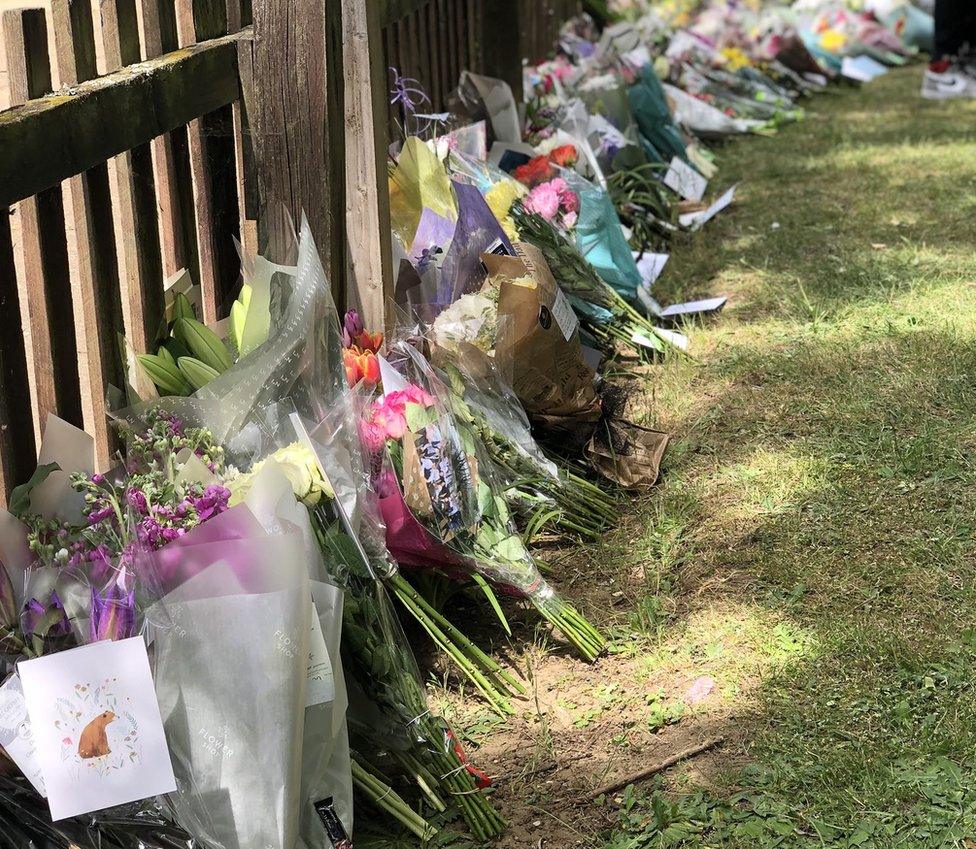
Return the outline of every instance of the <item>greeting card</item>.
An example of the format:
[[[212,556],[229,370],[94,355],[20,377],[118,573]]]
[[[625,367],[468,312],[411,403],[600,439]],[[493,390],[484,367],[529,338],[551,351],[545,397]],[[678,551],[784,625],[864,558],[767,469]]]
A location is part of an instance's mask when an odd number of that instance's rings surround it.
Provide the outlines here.
[[[39,763],[54,821],[174,791],[176,787],[143,637],[117,641],[105,641],[19,663],[19,671]]]
[[[28,779],[43,798],[46,794],[37,756],[35,743],[19,676],[14,673],[0,688],[0,745]]]

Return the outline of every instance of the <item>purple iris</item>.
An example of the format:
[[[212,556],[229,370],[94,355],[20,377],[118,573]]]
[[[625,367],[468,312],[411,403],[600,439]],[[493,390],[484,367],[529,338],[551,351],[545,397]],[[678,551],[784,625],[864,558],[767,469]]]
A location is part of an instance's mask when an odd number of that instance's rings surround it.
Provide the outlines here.
[[[22,624],[25,635],[32,635],[42,623],[50,622],[43,636],[56,638],[68,636],[71,632],[71,625],[60,599],[56,591],[52,591],[47,605],[32,597],[25,607]]]

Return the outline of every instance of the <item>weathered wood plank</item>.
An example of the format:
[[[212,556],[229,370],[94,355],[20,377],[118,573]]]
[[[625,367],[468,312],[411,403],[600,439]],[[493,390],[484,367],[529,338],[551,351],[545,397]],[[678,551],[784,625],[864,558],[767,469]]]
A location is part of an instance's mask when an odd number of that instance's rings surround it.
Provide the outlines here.
[[[239,229],[242,245],[247,253],[256,253],[258,249],[257,238],[257,217],[256,188],[253,157],[245,107],[242,100],[231,105],[234,152],[238,194]],[[226,0],[227,32],[238,32],[243,24],[243,9],[241,0]]]
[[[0,172],[5,176],[0,185],[0,206],[22,199],[162,134],[240,98],[237,59],[237,42],[250,36],[245,32],[216,39],[143,62],[80,85],[69,92],[40,98],[0,113]]]
[[[367,327],[386,328],[387,295],[392,294],[389,194],[386,163],[388,142],[384,117],[387,109],[385,90],[386,71],[381,48],[381,24],[375,5],[366,0],[346,0],[343,4],[343,51],[345,76],[346,162],[346,227],[348,251],[348,294],[350,305],[358,308]]]
[[[112,207],[125,336],[136,353],[151,351],[163,313],[163,275],[150,148],[145,142],[108,160]],[[103,59],[105,73],[116,72],[140,55],[134,0],[100,0],[95,30],[97,47]]]
[[[9,210],[0,209],[0,384],[4,388],[0,393],[0,506],[5,506],[11,489],[29,478],[36,461],[35,435],[32,420],[27,365],[17,287],[14,271],[14,257],[9,222]]]
[[[330,197],[329,134],[330,120],[341,126],[341,117],[329,99],[327,67],[329,9],[342,0],[296,0],[288,5],[272,0],[256,0],[252,3],[254,39],[241,45],[241,78],[254,148],[263,221],[281,203],[297,224],[304,211],[333,286],[341,279],[343,258],[332,250]]]
[[[395,23],[411,15],[417,10],[426,5],[431,0],[372,0],[371,4],[382,27]]]
[[[491,0],[490,3],[481,2],[476,42],[480,51],[481,73],[504,80],[510,85],[516,100],[522,100],[522,46],[520,38],[520,0]],[[524,0],[532,5],[534,0]]]
[[[150,143],[158,208],[158,217],[163,273],[167,277],[190,265],[191,253],[187,247],[181,212],[180,186],[177,182],[175,156],[172,136],[167,133],[156,138]],[[141,44],[142,59],[153,59],[163,54],[165,31],[159,0],[138,0],[137,8],[139,36]]]
[[[75,368],[76,360],[63,208],[60,186],[44,191],[17,204],[10,219],[21,322],[24,336],[35,441],[39,440],[47,416],[52,412],[78,425],[82,421]],[[4,48],[9,77],[9,96],[12,103],[21,103],[51,89],[51,79],[47,46],[47,27],[43,10],[32,9],[20,12],[6,12],[3,16]]]
[[[106,415],[106,397],[109,384],[122,385],[116,332],[122,325],[118,307],[119,291],[114,235],[112,231],[107,165],[101,164],[80,175],[70,177],[62,185],[68,263],[78,360],[77,375],[83,425],[95,440],[96,461],[101,469],[109,466],[115,443]],[[54,72],[64,85],[73,86],[96,75],[96,55],[90,6],[53,0],[50,7],[54,37],[51,53]]]
[[[230,242],[226,225],[227,205],[230,198],[226,169],[234,163],[232,128],[224,114],[208,113],[189,122],[187,126],[188,147],[194,199],[195,225],[203,313],[202,320],[210,324],[217,320],[221,303],[237,276],[232,245],[225,247],[223,240]],[[224,35],[227,30],[227,7],[223,0],[175,0],[177,35],[180,46],[184,47]],[[227,136],[231,139],[228,151]],[[233,204],[236,209],[236,191]]]

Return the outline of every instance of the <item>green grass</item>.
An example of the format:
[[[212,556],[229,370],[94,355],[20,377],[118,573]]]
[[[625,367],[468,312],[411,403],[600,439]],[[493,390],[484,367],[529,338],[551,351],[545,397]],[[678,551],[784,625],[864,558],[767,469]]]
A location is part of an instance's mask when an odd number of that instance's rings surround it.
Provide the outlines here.
[[[692,332],[696,362],[670,362],[654,380],[654,420],[676,434],[663,482],[647,507],[651,526],[636,544],[646,554],[645,593],[619,627],[633,637],[647,680],[684,667],[715,676],[720,697],[712,708],[730,723],[730,750],[707,771],[691,764],[623,795],[614,824],[599,840],[606,849],[657,847],[976,847],[976,463],[976,104],[928,104],[918,100],[919,69],[905,69],[858,90],[840,90],[810,102],[805,121],[769,138],[745,138],[718,151],[722,184],[743,180],[736,206],[674,249],[660,292],[667,301],[720,292],[732,296],[725,314]]]

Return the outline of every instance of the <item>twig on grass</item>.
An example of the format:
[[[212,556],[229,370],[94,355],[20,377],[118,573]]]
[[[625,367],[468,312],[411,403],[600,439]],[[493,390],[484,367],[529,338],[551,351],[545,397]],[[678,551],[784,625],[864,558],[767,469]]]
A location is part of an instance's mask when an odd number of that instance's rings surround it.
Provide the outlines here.
[[[620,789],[630,784],[649,777],[665,770],[682,761],[696,756],[724,742],[724,736],[718,736],[695,746],[677,753],[656,764],[632,774],[623,777],[602,786],[593,791],[586,796],[586,800],[592,800],[600,796]]]

